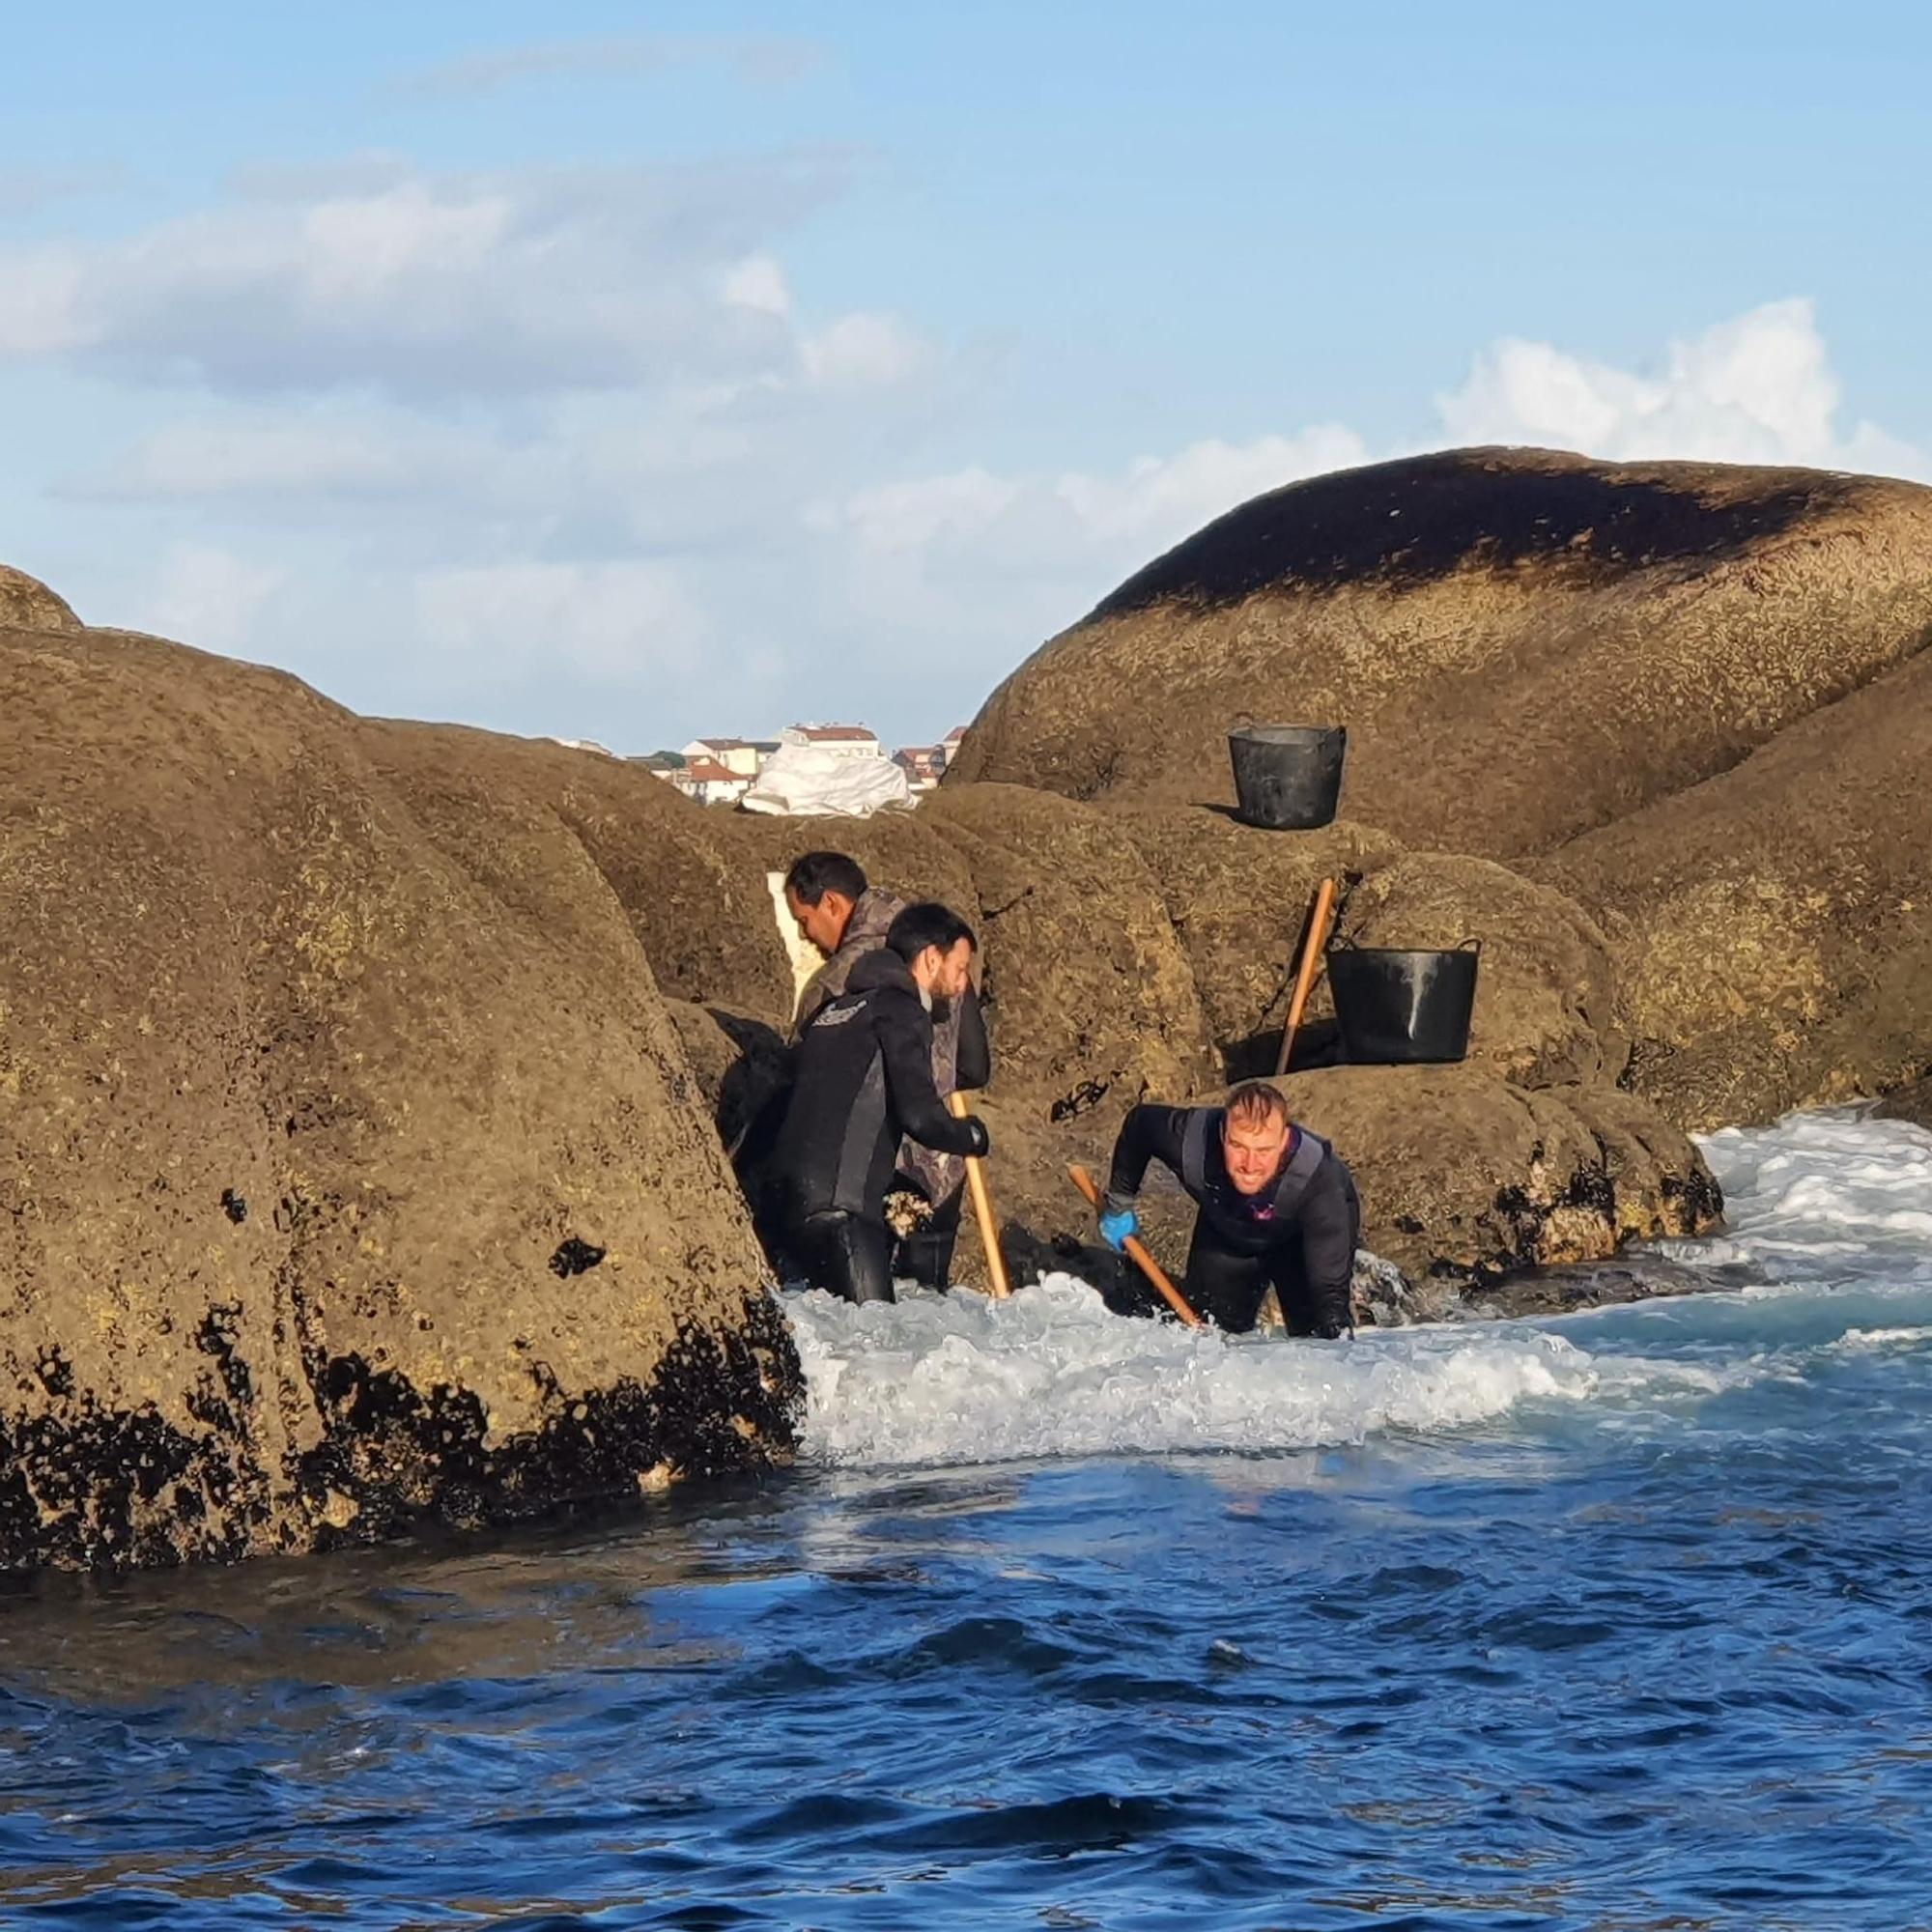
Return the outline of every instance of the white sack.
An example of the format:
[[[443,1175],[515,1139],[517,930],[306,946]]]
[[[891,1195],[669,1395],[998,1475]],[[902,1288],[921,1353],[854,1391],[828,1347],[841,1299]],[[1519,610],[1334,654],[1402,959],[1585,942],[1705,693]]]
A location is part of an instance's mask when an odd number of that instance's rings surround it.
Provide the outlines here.
[[[855,756],[809,745],[782,743],[740,802],[745,810],[776,815],[839,815],[865,817],[883,808],[912,804],[908,777],[900,766],[882,756]]]

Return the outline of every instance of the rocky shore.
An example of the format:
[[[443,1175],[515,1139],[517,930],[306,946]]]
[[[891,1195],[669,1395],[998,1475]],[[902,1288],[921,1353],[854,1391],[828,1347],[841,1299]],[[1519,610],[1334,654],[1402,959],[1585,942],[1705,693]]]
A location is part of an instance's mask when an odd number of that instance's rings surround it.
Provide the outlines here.
[[[1922,776],[1932,714],[1932,490],[1853,477],[1470,450],[1292,486],[1244,505],[1157,561],[1022,666],[989,699],[945,784],[916,811],[855,824],[763,820],[692,805],[640,767],[542,742],[356,718],[287,676],[80,622],[44,585],[0,573],[0,1565],[160,1562],[318,1548],[433,1515],[477,1522],[781,1459],[791,1451],[799,1370],[724,1151],[774,1079],[792,984],[765,877],[811,845],[841,845],[884,884],[955,902],[980,928],[996,1064],[994,1180],[1016,1264],[1103,1266],[1065,1163],[1101,1164],[1123,1110],[1143,1096],[1192,1098],[1273,1061],[1299,925],[1318,878],[1345,880],[1341,933],[1359,944],[1484,946],[1469,1059],[1430,1069],[1322,1065],[1331,1013],[1320,994],[1289,1087],[1294,1112],[1342,1145],[1363,1184],[1367,1244],[1400,1270],[1361,1284],[1369,1319],[1541,1308],[1661,1292],[1657,1269],[1618,1259],[1629,1241],[1708,1229],[1722,1206],[1689,1131],[1921,1081],[1932,1062],[1932,824]],[[1234,821],[1224,732],[1240,716],[1350,724],[1343,817],[1318,834],[1269,834]],[[1151,1199],[1154,1247],[1179,1265],[1183,1204]]]

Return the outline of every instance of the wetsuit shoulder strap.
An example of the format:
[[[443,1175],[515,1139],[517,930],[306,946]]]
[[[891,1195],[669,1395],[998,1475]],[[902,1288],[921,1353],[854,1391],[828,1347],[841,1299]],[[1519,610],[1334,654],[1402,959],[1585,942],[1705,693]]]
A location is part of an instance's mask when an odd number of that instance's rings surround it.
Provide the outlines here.
[[[1305,1129],[1297,1129],[1296,1145],[1277,1185],[1273,1203],[1273,1217],[1279,1224],[1294,1217],[1315,1177],[1330,1152],[1329,1144]]]
[[[1190,1112],[1182,1133],[1180,1177],[1184,1189],[1198,1201],[1203,1197],[1207,1179],[1208,1156],[1211,1134],[1218,1130],[1225,1117],[1225,1110],[1217,1108],[1198,1108]]]

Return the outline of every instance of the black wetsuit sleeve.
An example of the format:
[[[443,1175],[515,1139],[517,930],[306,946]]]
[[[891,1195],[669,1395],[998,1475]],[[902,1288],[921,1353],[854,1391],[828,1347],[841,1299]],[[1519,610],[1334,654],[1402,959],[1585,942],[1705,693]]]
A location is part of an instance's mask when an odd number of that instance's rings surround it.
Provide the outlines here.
[[[1310,1185],[1297,1217],[1302,1245],[1302,1264],[1317,1333],[1331,1337],[1348,1332],[1352,1326],[1350,1294],[1357,1226],[1350,1192],[1337,1162],[1332,1157],[1324,1163]]]
[[[983,1129],[976,1121],[956,1119],[938,1095],[931,1068],[931,1028],[921,1005],[909,995],[889,991],[876,995],[876,1025],[891,1107],[903,1132],[922,1145],[949,1153],[971,1154],[981,1151]]]
[[[1182,1158],[1182,1141],[1189,1109],[1143,1104],[1128,1111],[1115,1146],[1107,1189],[1110,1202],[1129,1202],[1139,1193],[1150,1160],[1158,1158],[1179,1177]]]
[[[991,1083],[990,1046],[978,992],[969,987],[960,997],[954,1084],[956,1089],[963,1092],[981,1090]]]

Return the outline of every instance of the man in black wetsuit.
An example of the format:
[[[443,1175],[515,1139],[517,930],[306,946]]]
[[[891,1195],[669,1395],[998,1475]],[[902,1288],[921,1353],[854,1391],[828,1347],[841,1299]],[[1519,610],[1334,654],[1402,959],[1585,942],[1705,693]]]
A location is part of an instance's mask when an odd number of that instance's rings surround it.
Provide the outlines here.
[[[1350,1170],[1326,1141],[1293,1123],[1280,1092],[1264,1081],[1236,1086],[1223,1107],[1137,1106],[1127,1115],[1117,1143],[1099,1223],[1101,1236],[1118,1252],[1140,1226],[1133,1208],[1150,1159],[1158,1158],[1173,1171],[1199,1208],[1182,1291],[1197,1312],[1231,1333],[1252,1330],[1264,1291],[1273,1285],[1289,1333],[1333,1338],[1351,1332],[1350,1281],[1361,1218],[1357,1192]]]
[[[825,962],[801,990],[791,1037],[795,1046],[819,1011],[845,989],[850,973],[861,958],[882,947],[893,921],[906,902],[888,890],[870,885],[861,866],[846,854],[823,850],[806,853],[789,867],[784,880],[784,900],[801,935],[824,955]],[[958,1156],[909,1139],[899,1150],[893,1192],[915,1210],[916,1225],[897,1236],[893,1272],[934,1288],[946,1288],[959,1229],[964,1192],[964,1168]],[[958,994],[934,1000],[932,1065],[935,1087],[942,1099],[953,1092],[985,1089],[991,1078],[990,1049],[980,1004],[970,977]]]
[[[942,905],[922,901],[897,913],[881,947],[859,957],[845,976],[841,992],[819,1008],[800,1041],[796,1079],[775,1152],[787,1223],[787,1247],[812,1282],[857,1302],[893,1299],[893,1238],[884,1214],[902,1138],[955,1155],[984,1154],[989,1139],[979,1119],[952,1117],[939,1096],[933,1077],[931,1010],[936,1000],[956,999],[968,983],[976,942],[966,923]]]

